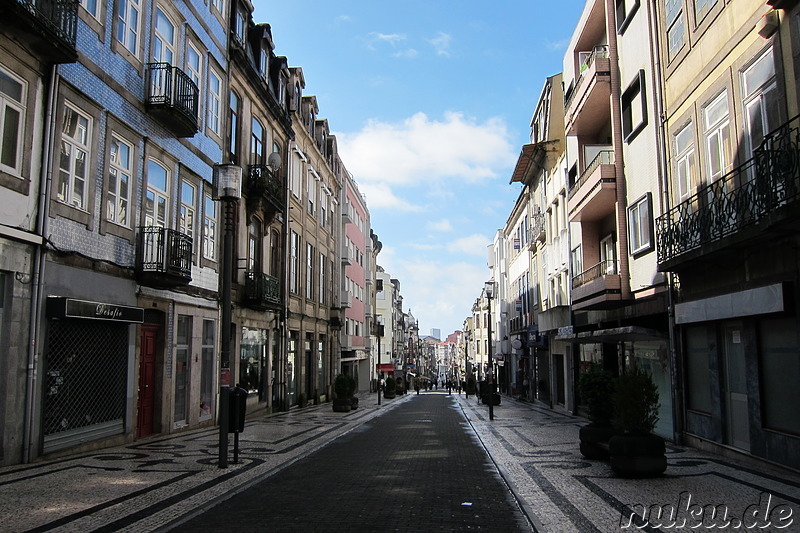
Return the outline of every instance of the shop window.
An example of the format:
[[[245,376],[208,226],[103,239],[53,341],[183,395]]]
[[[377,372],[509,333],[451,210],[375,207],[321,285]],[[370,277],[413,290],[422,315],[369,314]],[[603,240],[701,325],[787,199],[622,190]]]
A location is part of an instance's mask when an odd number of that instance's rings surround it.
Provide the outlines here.
[[[759,325],[759,331],[761,354],[761,389],[763,422],[765,426],[774,429],[800,434],[800,419],[797,415],[800,410],[800,389],[797,385],[800,380],[800,344],[798,338],[796,318],[791,317],[762,320]]]

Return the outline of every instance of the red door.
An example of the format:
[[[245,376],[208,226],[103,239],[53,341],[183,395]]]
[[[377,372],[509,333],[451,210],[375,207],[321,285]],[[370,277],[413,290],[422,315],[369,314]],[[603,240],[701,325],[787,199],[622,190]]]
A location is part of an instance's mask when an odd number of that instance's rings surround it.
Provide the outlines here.
[[[155,369],[156,349],[159,326],[145,324],[141,326],[139,380],[137,408],[137,438],[145,437],[153,433],[155,388]]]

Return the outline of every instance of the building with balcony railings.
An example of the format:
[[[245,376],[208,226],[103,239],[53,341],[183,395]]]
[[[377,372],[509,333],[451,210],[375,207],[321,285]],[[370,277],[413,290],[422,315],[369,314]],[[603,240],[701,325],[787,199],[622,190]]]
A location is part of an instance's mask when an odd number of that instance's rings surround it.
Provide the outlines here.
[[[652,39],[654,10],[659,9],[650,2],[587,0],[565,56],[563,77],[565,86],[564,125],[566,137],[567,183],[566,216],[570,226],[570,304],[573,315],[571,324],[563,326],[553,340],[571,343],[575,352],[573,363],[581,372],[594,363],[620,373],[633,364],[651,372],[659,389],[661,407],[656,432],[667,438],[674,438],[672,408],[673,370],[668,350],[667,280],[657,267],[653,221],[662,211],[659,114],[659,75],[655,59],[658,48]]]
[[[341,341],[340,331],[345,325],[343,308],[354,303],[351,298],[343,298],[341,243],[343,237],[342,204],[347,171],[339,156],[335,139],[330,133],[327,122],[319,118],[319,109],[316,97],[303,94],[306,79],[300,67],[289,67],[290,81],[287,91],[292,116],[293,140],[289,143],[288,164],[288,195],[286,215],[286,250],[285,257],[287,277],[285,311],[287,338],[287,357],[283,370],[279,371],[285,407],[331,400],[333,378],[340,371]]]
[[[571,344],[555,338],[561,328],[572,325],[569,305],[569,239],[567,217],[564,118],[564,101],[562,74],[546,78],[531,120],[530,143],[523,146],[510,181],[524,185],[519,199],[524,199],[525,218],[519,232],[530,245],[525,247],[526,277],[516,276],[508,300],[509,314],[517,324],[511,330],[509,363],[515,390],[520,397],[563,409],[574,410],[573,353]]]
[[[673,287],[674,344],[677,360],[679,434],[687,443],[735,457],[743,455],[760,458],[792,468],[800,468],[800,423],[797,416],[800,397],[796,384],[800,376],[800,322],[796,308],[800,287],[798,204],[800,147],[798,107],[797,31],[800,11],[796,1],[737,0],[730,2],[675,2],[659,13],[665,130],[667,206],[655,225],[659,269],[669,274]]]
[[[282,320],[285,307],[286,281],[286,199],[290,141],[293,136],[291,107],[290,74],[285,57],[276,55],[270,25],[252,21],[251,6],[234,1],[232,8],[236,12],[229,25],[230,35],[244,34],[246,39],[233,38],[229,40],[228,86],[220,103],[230,117],[226,128],[219,131],[227,163],[234,163],[242,169],[242,198],[232,217],[235,236],[233,254],[236,262],[232,278],[232,326],[234,339],[230,357],[231,384],[237,383],[248,392],[248,411],[263,408],[272,411],[285,408],[286,341]]]
[[[38,347],[26,359],[25,387],[9,386],[27,412],[13,415],[25,424],[3,434],[19,443],[12,461],[26,461],[54,453],[77,451],[213,423],[219,386],[216,343],[219,336],[216,211],[212,204],[211,168],[222,159],[220,102],[227,64],[227,14],[217,12],[217,2],[153,3],[76,2],[66,1],[4,2],[0,61],[6,133],[14,120],[20,126],[0,153],[0,184],[20,197],[3,197],[3,205],[14,205],[2,226],[28,228],[15,217],[37,222],[29,228],[47,239],[26,239],[37,244],[32,257],[33,275],[15,277],[38,289],[31,296],[29,345]],[[176,111],[195,124],[194,131],[177,129],[170,113]],[[40,65],[34,78],[19,67],[24,63]],[[19,201],[32,193],[43,201]]]
[[[40,326],[47,302],[43,284],[49,220],[47,215],[46,184],[52,161],[51,150],[55,129],[48,117],[56,112],[59,101],[55,92],[58,85],[58,69],[63,65],[77,60],[76,38],[79,6],[77,1],[40,1],[4,0],[0,2],[2,17],[0,24],[0,129],[3,133],[0,149],[0,240],[0,342],[3,346],[3,381],[0,391],[0,465],[28,462],[41,454],[38,437],[41,433],[42,420],[36,407],[43,395],[41,349],[44,333]],[[120,327],[129,342],[132,328]]]

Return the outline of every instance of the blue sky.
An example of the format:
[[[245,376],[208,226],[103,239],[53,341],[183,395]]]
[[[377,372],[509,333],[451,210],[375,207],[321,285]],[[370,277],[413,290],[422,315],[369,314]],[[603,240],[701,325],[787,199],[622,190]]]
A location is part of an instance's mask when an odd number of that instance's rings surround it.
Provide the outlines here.
[[[549,2],[543,0],[486,2],[445,0],[386,2],[378,0],[343,1],[299,0],[292,1],[254,0],[254,20],[271,24],[277,54],[287,56],[290,66],[303,67],[306,83],[305,94],[317,96],[320,112],[339,141],[340,155],[366,197],[373,229],[384,245],[377,262],[400,281],[405,311],[412,310],[424,335],[438,327],[444,337],[462,326],[490,273],[487,266],[487,248],[497,229],[502,228],[520,191],[520,184],[508,184],[522,145],[529,142],[529,122],[546,77],[561,72],[564,52],[584,5],[580,0]]]

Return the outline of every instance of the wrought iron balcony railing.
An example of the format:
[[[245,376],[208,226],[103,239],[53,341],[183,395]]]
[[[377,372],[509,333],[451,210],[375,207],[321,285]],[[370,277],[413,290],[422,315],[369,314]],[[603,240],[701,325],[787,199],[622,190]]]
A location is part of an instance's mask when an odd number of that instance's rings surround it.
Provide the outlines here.
[[[245,275],[245,289],[243,299],[245,304],[260,309],[264,309],[281,305],[280,286],[278,278],[259,272],[251,271],[247,271]]]
[[[146,103],[149,108],[163,114],[170,126],[181,136],[191,136],[198,131],[198,89],[195,83],[180,69],[168,63],[147,63],[148,78]]]
[[[800,116],[792,119],[768,135],[747,162],[735,168],[710,185],[703,188],[696,194],[683,201],[656,220],[656,230],[658,261],[660,265],[673,261],[681,255],[732,235],[769,217],[780,208],[796,201],[800,195]]]
[[[285,191],[281,181],[277,174],[267,166],[261,165],[250,165],[245,186],[245,194],[249,203],[256,203],[263,199],[267,201],[271,205],[274,210],[282,211],[285,205]]]
[[[617,265],[615,260],[604,260],[578,274],[572,278],[572,287],[573,289],[581,286],[589,282],[607,275],[612,275],[617,274]]]
[[[76,39],[79,0],[6,0],[0,2],[0,11],[5,11],[6,20],[33,34],[37,50],[57,62],[73,62],[77,60]]]
[[[192,247],[193,241],[191,237],[176,230],[155,226],[145,226],[139,228],[136,269],[141,282],[148,285],[161,286],[185,285],[191,281]]]

